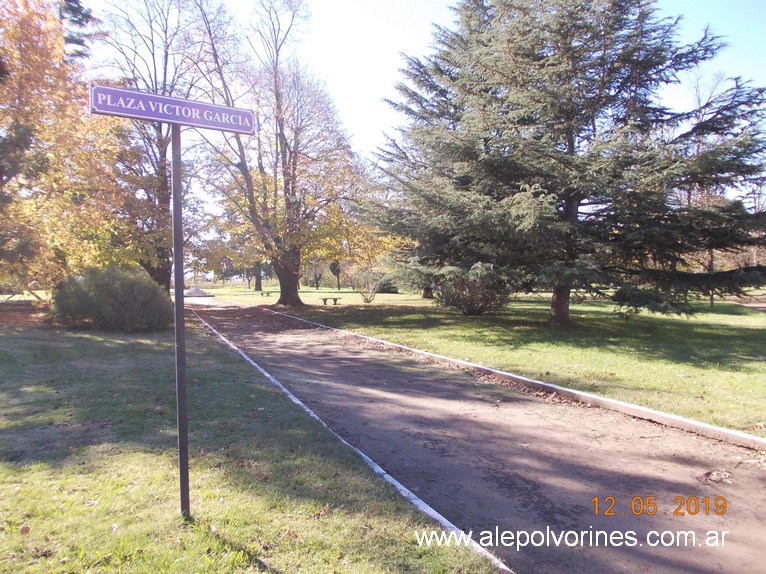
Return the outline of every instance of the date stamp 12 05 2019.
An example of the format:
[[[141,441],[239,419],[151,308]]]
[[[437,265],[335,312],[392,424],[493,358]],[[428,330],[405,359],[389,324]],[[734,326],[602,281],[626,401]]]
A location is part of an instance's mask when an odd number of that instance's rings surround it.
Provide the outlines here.
[[[728,506],[725,496],[717,496],[713,498],[692,496],[677,496],[663,509],[663,502],[658,502],[656,496],[635,496],[631,498],[629,504],[624,505],[613,496],[606,496],[602,497],[592,497],[591,502],[594,506],[594,515],[610,516],[627,515],[639,516],[670,515],[679,517],[689,515],[713,515],[722,516],[726,514]]]

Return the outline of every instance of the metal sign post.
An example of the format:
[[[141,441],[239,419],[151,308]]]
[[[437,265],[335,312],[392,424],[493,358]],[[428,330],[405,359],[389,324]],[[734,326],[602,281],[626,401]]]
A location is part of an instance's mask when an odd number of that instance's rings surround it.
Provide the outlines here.
[[[188,447],[188,417],[186,385],[184,299],[183,238],[182,209],[182,191],[180,126],[174,123],[171,128],[172,166],[171,171],[173,239],[174,293],[176,377],[178,447],[180,495],[181,513],[184,519],[190,519]]]
[[[254,134],[254,115],[252,111],[163,96],[139,91],[92,84],[90,88],[90,109],[92,113],[163,122],[171,124],[171,170],[173,237],[175,344],[177,416],[180,498],[181,513],[184,519],[190,519],[188,436],[188,416],[186,382],[184,305],[183,231],[182,212],[182,172],[180,126],[184,125],[202,128],[248,134]]]

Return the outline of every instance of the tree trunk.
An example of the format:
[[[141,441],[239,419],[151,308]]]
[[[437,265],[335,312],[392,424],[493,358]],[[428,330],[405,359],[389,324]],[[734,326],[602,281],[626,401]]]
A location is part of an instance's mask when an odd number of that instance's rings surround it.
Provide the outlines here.
[[[167,292],[170,293],[170,288],[172,273],[172,251],[164,249],[157,249],[158,261],[154,262],[150,261],[140,261],[140,265],[144,268],[153,280]]]
[[[572,226],[565,233],[562,241],[565,255],[564,263],[571,264],[576,261],[577,251],[575,236],[575,228],[578,218],[580,201],[576,195],[570,194],[565,198],[562,219]],[[559,284],[554,286],[551,302],[550,325],[563,325],[568,323],[570,319],[571,284]],[[574,156],[574,138],[567,144],[570,151]]]
[[[550,323],[553,325],[561,325],[569,323],[571,287],[567,286],[556,286],[553,291],[551,302],[551,306]]]
[[[341,288],[340,283],[340,278],[341,268],[339,262],[334,261],[330,263],[330,271],[336,278],[338,292]]]
[[[164,265],[159,265],[153,269],[153,274],[151,274],[154,281],[160,285],[166,292],[170,293],[170,288],[172,273],[172,266]],[[185,286],[181,286],[182,290]]]
[[[712,273],[715,272],[715,267],[714,250],[709,248],[708,253],[709,258],[708,265],[708,272]],[[711,289],[709,295],[709,305],[712,309],[714,307],[715,297],[715,293],[713,289]]]
[[[255,284],[254,291],[259,292],[263,290],[262,283],[262,276],[263,274],[262,269],[262,265],[260,262],[255,264],[253,274],[254,272]]]
[[[434,299],[435,297],[434,298],[433,288],[429,286],[422,288],[421,298],[426,299]]]
[[[277,305],[294,306],[305,306],[299,295],[300,265],[300,249],[293,247],[273,261],[273,267],[279,281],[280,287],[280,296]]]

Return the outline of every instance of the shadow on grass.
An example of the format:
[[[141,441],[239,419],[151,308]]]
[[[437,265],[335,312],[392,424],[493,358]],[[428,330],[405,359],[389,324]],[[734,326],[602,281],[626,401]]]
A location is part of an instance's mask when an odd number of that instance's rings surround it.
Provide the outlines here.
[[[388,485],[382,485],[362,462],[249,367],[193,324],[187,330],[187,376],[189,416],[193,533],[203,544],[199,565],[216,556],[232,555],[246,571],[330,571],[343,562],[377,565],[378,571],[389,571],[399,558],[400,537],[427,525]],[[30,473],[51,476],[35,488],[58,492],[57,477],[83,475],[82,484],[100,483],[99,488],[123,490],[119,473],[113,470],[126,452],[149,455],[146,473],[170,474],[170,479],[148,489],[146,500],[134,502],[141,507],[157,504],[157,492],[176,491],[168,463],[175,460],[176,444],[173,334],[166,332],[146,336],[24,328],[0,331],[0,419],[0,466],[7,477],[21,476],[31,485]],[[418,572],[421,556],[428,556],[441,566],[434,571],[448,571],[451,553],[436,549],[413,549],[414,541],[403,544],[402,568]],[[464,562],[468,571],[489,572],[492,568],[471,556]],[[272,558],[288,547],[287,560],[296,567],[275,566]],[[350,533],[342,537],[321,530],[338,526]],[[147,561],[148,552],[142,551],[123,560]],[[127,514],[142,516],[143,508],[131,508]],[[304,560],[315,564],[314,570],[300,566]],[[141,476],[128,478],[134,485],[144,480]],[[368,534],[364,524],[373,524]]]
[[[461,343],[488,348],[519,349],[543,344],[554,350],[558,348],[583,349],[596,348],[653,359],[660,359],[680,364],[719,365],[735,370],[749,371],[748,363],[761,361],[765,359],[766,331],[762,326],[728,324],[708,319],[641,315],[625,320],[613,315],[613,305],[609,303],[588,303],[572,307],[572,324],[552,328],[548,323],[548,310],[544,304],[524,301],[511,304],[507,311],[494,316],[468,317],[442,308],[389,305],[372,307],[348,306],[338,310],[308,309],[294,314],[334,327],[352,330],[374,330],[379,333],[391,332],[395,338],[404,333],[414,339],[426,335],[447,338],[457,346]],[[760,317],[756,312],[736,304],[720,303],[713,309],[699,307],[706,316],[737,317]]]

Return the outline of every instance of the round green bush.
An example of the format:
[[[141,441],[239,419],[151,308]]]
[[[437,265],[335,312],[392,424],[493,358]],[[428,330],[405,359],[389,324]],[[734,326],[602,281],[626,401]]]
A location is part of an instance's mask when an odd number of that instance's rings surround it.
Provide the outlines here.
[[[172,325],[174,317],[173,307],[169,297],[149,276],[144,270],[138,267],[128,268],[111,266],[104,269],[88,268],[80,276],[68,278],[53,291],[52,312],[59,322],[71,327],[84,327],[91,326],[98,329],[113,331],[153,331],[163,329]]]
[[[438,304],[446,307],[458,309],[465,315],[472,316],[494,313],[506,307],[510,301],[510,293],[506,290],[484,284],[479,281],[462,278],[457,278],[447,282],[440,284],[435,292],[435,298]]]
[[[496,272],[492,264],[476,263],[468,271],[457,268],[444,268],[443,277],[438,283],[434,293],[437,304],[447,307],[457,309],[466,315],[473,316],[498,312],[508,305],[510,301],[510,292],[505,279]]]

